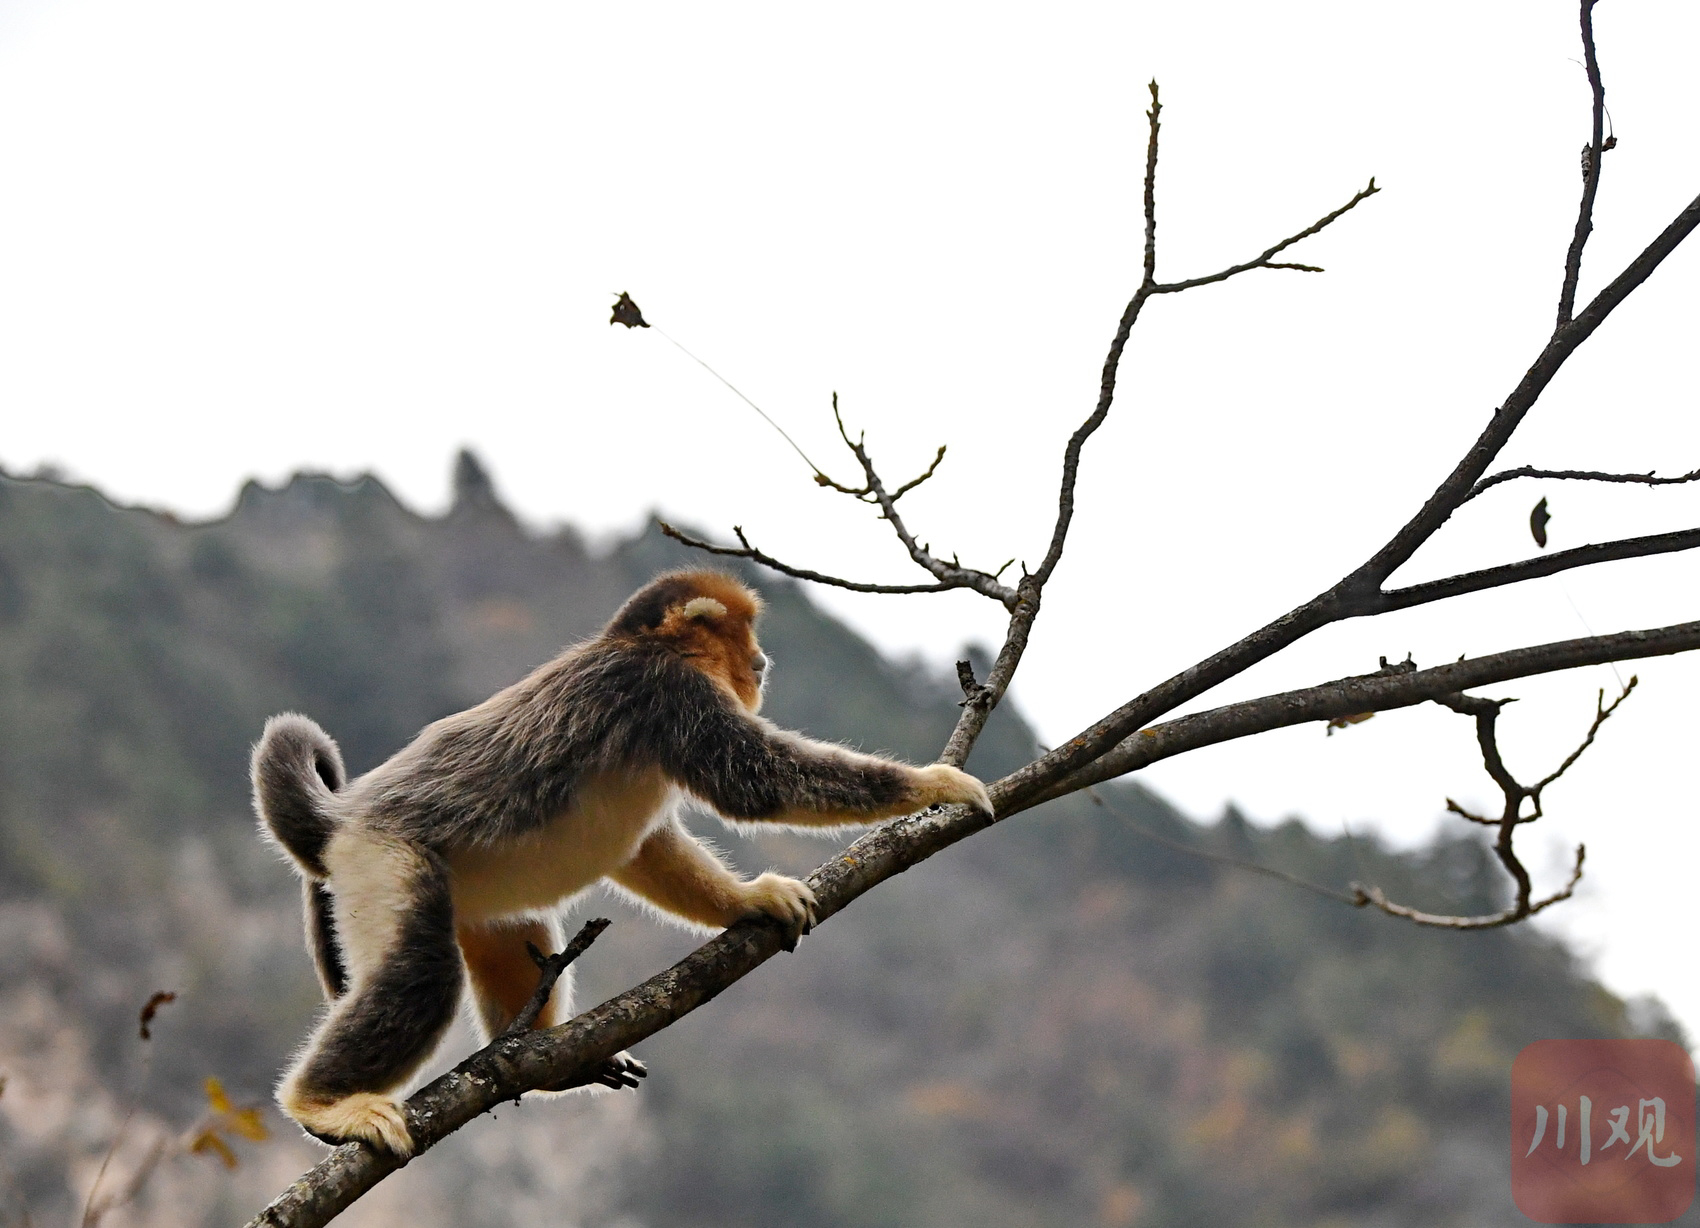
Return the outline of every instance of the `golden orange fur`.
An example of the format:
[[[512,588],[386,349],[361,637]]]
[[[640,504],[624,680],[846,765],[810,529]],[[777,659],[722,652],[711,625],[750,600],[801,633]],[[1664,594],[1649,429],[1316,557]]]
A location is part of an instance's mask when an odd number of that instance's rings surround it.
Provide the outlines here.
[[[726,573],[706,570],[680,573],[677,578],[690,583],[697,595],[690,601],[671,609],[653,634],[675,641],[695,667],[729,688],[747,710],[758,711],[761,703],[761,678],[751,663],[760,655],[754,628],[763,608],[759,596]]]

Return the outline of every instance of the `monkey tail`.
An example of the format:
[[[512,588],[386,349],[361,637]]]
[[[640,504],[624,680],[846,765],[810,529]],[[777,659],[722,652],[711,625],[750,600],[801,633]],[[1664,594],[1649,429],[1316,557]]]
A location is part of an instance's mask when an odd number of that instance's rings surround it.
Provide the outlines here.
[[[346,783],[346,774],[338,746],[315,722],[299,714],[287,713],[271,717],[252,753],[251,773],[256,811],[270,837],[289,854],[306,877],[322,880],[329,875],[323,860],[324,849],[338,822],[333,806],[333,794]]]

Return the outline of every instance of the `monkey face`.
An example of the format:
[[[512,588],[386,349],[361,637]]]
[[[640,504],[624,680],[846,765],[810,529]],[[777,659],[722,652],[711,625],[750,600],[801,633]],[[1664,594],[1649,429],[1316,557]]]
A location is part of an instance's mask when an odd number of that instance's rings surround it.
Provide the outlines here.
[[[769,662],[754,634],[753,618],[728,611],[717,600],[697,598],[718,608],[712,612],[695,615],[684,638],[688,646],[686,652],[696,666],[729,688],[745,708],[752,712],[759,711]]]
[[[609,633],[657,637],[671,642],[683,657],[730,690],[748,711],[759,711],[769,661],[756,640],[754,628],[761,609],[760,597],[732,576],[716,571],[675,572],[658,578],[633,597],[609,627]]]

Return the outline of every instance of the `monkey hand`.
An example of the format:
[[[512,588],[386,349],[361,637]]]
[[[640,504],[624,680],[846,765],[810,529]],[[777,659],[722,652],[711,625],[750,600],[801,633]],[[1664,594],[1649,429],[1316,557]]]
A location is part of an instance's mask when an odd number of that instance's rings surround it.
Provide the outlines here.
[[[609,1059],[595,1079],[596,1083],[614,1090],[635,1089],[641,1079],[646,1078],[648,1073],[646,1064],[632,1056],[629,1052],[622,1051]]]
[[[984,784],[976,778],[950,765],[937,763],[918,770],[919,779],[917,791],[922,806],[941,804],[965,804],[988,816],[994,815],[994,809]]]
[[[809,933],[815,921],[816,896],[808,885],[798,880],[769,872],[740,885],[744,917],[766,916],[774,918],[789,932],[785,950],[794,950],[798,938]]]
[[[598,1086],[614,1090],[635,1089],[648,1073],[646,1064],[624,1050],[608,1059],[592,1077],[589,1086],[593,1089]],[[568,1082],[561,1084],[543,1086],[528,1094],[546,1099],[587,1086],[581,1082]]]

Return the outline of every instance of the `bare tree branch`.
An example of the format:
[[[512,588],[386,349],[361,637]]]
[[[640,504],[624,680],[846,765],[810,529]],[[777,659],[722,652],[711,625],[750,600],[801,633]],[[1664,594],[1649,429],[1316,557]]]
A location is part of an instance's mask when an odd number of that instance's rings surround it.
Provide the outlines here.
[[[1173,283],[1156,284],[1151,291],[1158,294],[1173,293],[1204,285],[1221,282],[1241,273],[1257,269],[1284,269],[1309,272],[1325,272],[1323,268],[1306,264],[1272,262],[1272,257],[1296,243],[1321,231],[1366,199],[1380,191],[1372,176],[1367,186],[1352,197],[1346,204],[1326,215],[1305,229],[1277,243],[1249,262],[1232,266],[1217,273]]]
[[[1523,910],[1510,910],[1478,916],[1461,916],[1431,913],[1390,902],[1379,888],[1354,884],[1354,888],[1366,905],[1372,906],[1389,915],[1405,919],[1421,926],[1462,931],[1502,928],[1519,922],[1571,897],[1582,876],[1585,857],[1585,845],[1578,844],[1572,874],[1566,886],[1548,897],[1530,904]]]
[[[734,532],[742,544],[741,548],[722,547],[694,538],[665,522],[657,521],[658,526],[663,534],[687,546],[714,555],[749,559],[780,573],[821,584],[867,593],[904,594],[942,592],[966,586],[959,584],[944,582],[926,585],[888,585],[853,581],[786,564],[750,545],[741,527],[734,525]]]
[[[1592,126],[1590,142],[1584,149],[1582,163],[1584,186],[1573,238],[1567,253],[1556,327],[1561,330],[1571,322],[1583,251],[1592,229],[1592,214],[1601,174],[1604,148],[1604,89],[1597,58],[1592,22],[1592,13],[1596,0],[1581,0],[1580,9],[1581,34],[1585,56],[1585,69],[1592,96]]]
[[[1520,784],[1506,766],[1497,743],[1496,723],[1501,710],[1512,700],[1494,700],[1450,692],[1435,695],[1433,701],[1474,718],[1484,767],[1501,791],[1505,803],[1497,820],[1476,815],[1448,797],[1445,808],[1473,823],[1497,828],[1495,853],[1515,885],[1512,903],[1498,913],[1476,916],[1434,914],[1390,902],[1380,888],[1353,883],[1349,896],[1271,867],[1196,849],[1131,826],[1143,836],[1178,851],[1267,875],[1303,889],[1359,907],[1371,905],[1388,914],[1426,926],[1463,930],[1496,928],[1518,923],[1571,896],[1582,875],[1586,848],[1578,846],[1572,875],[1564,888],[1539,901],[1532,900],[1532,881],[1514,848],[1516,828],[1542,817],[1542,792],[1562,775],[1591,747],[1601,727],[1639,682],[1633,677],[1610,706],[1604,703],[1602,690],[1597,697],[1596,714],[1583,741],[1556,770],[1531,787]],[[1093,788],[1086,792],[1101,806],[1107,805]],[[1522,811],[1525,801],[1532,803],[1532,813],[1524,815]],[[1397,676],[1412,677],[1412,671]]]
[[[839,410],[837,394],[833,393],[832,408],[841,438],[862,467],[865,479],[865,492],[881,508],[881,517],[889,523],[915,563],[952,588],[970,588],[998,602],[1013,613],[1017,598],[1016,591],[998,581],[994,575],[980,570],[962,567],[959,562],[946,563],[932,555],[929,547],[920,543],[906,525],[896,507],[896,497],[887,491],[862,439],[851,441]],[[941,448],[931,468],[920,477],[900,488],[899,495],[926,480],[937,466],[945,451]]]
[[[1656,471],[1649,471],[1643,474],[1628,474],[1575,470],[1542,470],[1527,465],[1502,471],[1482,479],[1469,492],[1462,502],[1467,502],[1493,487],[1505,482],[1523,478],[1590,481],[1608,483],[1631,483],[1652,486],[1682,484],[1700,480],[1700,468],[1678,476],[1662,478],[1656,476]]]
[[[1583,741],[1554,771],[1531,787],[1530,793],[1534,801],[1536,816],[1541,813],[1540,799],[1543,790],[1564,775],[1592,745],[1602,725],[1629,696],[1638,684],[1638,676],[1632,675],[1628,683],[1623,686],[1619,695],[1608,705],[1603,700],[1604,688],[1597,693],[1596,715]]]
[[[1351,676],[1311,687],[1245,700],[1177,718],[1136,732],[1086,767],[1051,779],[1041,790],[1025,787],[1026,768],[1007,776],[992,789],[1000,819],[1021,810],[1199,748],[1283,728],[1367,712],[1383,712],[1431,701],[1445,694],[1583,666],[1668,655],[1700,649],[1700,620],[1666,627],[1561,641],[1462,660],[1430,669]]]
[[[1494,852],[1516,886],[1510,906],[1495,914],[1471,917],[1437,915],[1391,903],[1379,889],[1353,884],[1354,892],[1378,909],[1421,925],[1462,930],[1495,928],[1520,922],[1554,904],[1571,897],[1584,872],[1585,845],[1577,845],[1573,870],[1566,887],[1539,901],[1533,901],[1531,877],[1516,852],[1514,842],[1518,827],[1543,817],[1542,795],[1545,788],[1563,775],[1591,747],[1602,725],[1631,693],[1639,681],[1634,676],[1609,706],[1604,703],[1602,689],[1597,697],[1596,714],[1583,741],[1556,769],[1531,787],[1520,784],[1506,766],[1497,742],[1497,718],[1509,700],[1493,700],[1455,692],[1435,696],[1435,702],[1474,719],[1484,766],[1503,794],[1502,812],[1497,820],[1476,816],[1447,798],[1447,808],[1473,822],[1497,828]],[[1525,801],[1531,805],[1531,813],[1523,814]]]
[[[927,469],[921,475],[902,485],[890,495],[893,504],[905,494],[922,484],[933,476],[946,454],[947,449],[945,445],[940,445],[933,460]]]
[[[1410,607],[1470,593],[1508,585],[1598,563],[1684,551],[1700,547],[1700,528],[1581,546],[1479,571],[1456,575],[1403,588],[1384,591],[1362,601],[1353,614],[1376,614]]]
[[[1323,626],[1376,609],[1382,582],[1442,526],[1463,500],[1563,363],[1700,223],[1700,200],[1698,196],[1572,321],[1554,336],[1464,457],[1414,517],[1367,562],[1323,593],[1220,651],[1147,690],[1011,777],[1011,793],[1018,798],[1046,790],[1048,785],[1096,759],[1149,722],[1285,648]]]
[[[546,955],[528,941],[526,945],[528,953],[539,969],[539,982],[527,1003],[504,1030],[499,1040],[529,1032],[548,1002],[554,986],[565,969],[584,953],[611,924],[607,918],[594,918],[587,921],[562,952]]]

